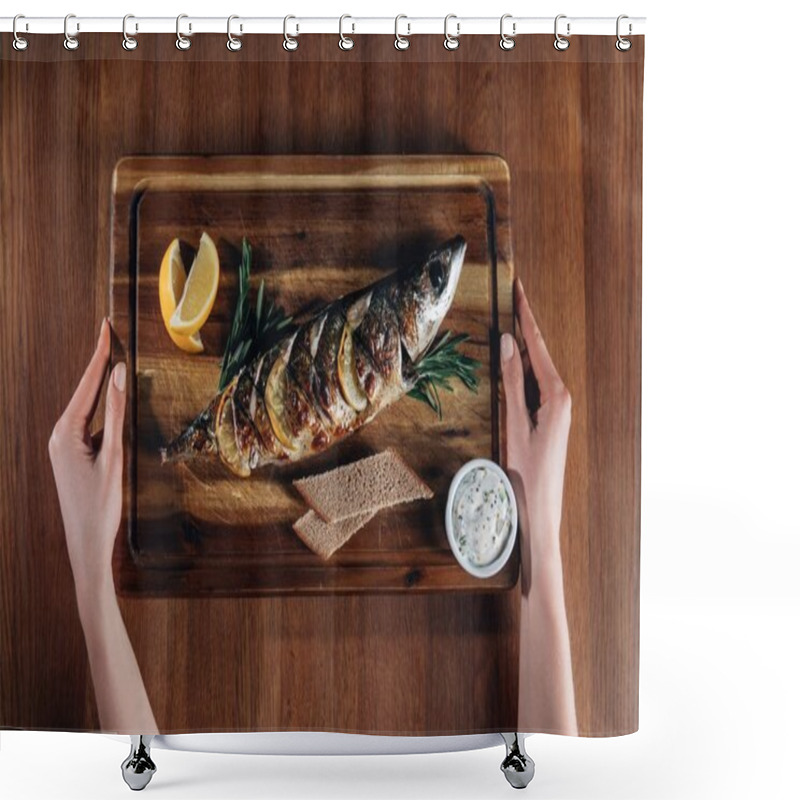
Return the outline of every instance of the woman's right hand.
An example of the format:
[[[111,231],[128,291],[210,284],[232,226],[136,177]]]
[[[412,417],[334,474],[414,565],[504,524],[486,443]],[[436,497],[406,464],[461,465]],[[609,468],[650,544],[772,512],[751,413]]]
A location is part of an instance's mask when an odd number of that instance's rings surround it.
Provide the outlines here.
[[[522,354],[513,336],[507,333],[501,338],[501,362],[506,410],[507,468],[519,504],[523,559],[523,590],[531,572],[531,567],[538,562],[560,557],[559,535],[568,440],[571,421],[571,397],[552,361],[519,279],[516,279],[514,289],[515,315],[529,361],[529,368],[524,367]],[[532,377],[538,385],[540,400],[538,408],[529,409],[526,400],[525,385]]]
[[[531,370],[525,368],[522,356],[512,335],[504,334],[501,341],[501,359],[506,411],[507,467],[518,502],[521,542],[520,671],[517,729],[577,735],[578,728],[560,546],[560,529],[568,439],[571,421],[571,398],[550,357],[521,285],[518,279],[515,284],[515,311]],[[537,381],[539,392],[538,408],[528,409],[525,391],[526,377]]]

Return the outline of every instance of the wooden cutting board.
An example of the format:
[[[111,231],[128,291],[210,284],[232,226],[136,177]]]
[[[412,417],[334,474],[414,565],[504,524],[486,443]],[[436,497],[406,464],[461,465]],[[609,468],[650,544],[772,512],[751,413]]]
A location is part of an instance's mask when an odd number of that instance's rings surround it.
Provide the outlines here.
[[[499,363],[499,332],[512,330],[512,262],[509,223],[509,172],[502,158],[491,156],[429,157],[288,157],[131,157],[118,162],[113,181],[113,234],[110,283],[112,324],[130,371],[124,521],[128,537],[119,537],[116,558],[118,585],[123,594],[184,596],[322,592],[498,590],[511,588],[518,578],[518,552],[497,576],[482,581],[464,572],[449,550],[443,519],[449,483],[462,463],[481,456],[503,463],[504,440]],[[161,466],[157,449],[183,429],[214,395],[237,292],[237,272],[244,235],[253,247],[252,283],[265,282],[267,295],[297,318],[426,254],[435,246],[459,232],[467,241],[466,259],[454,303],[440,329],[470,334],[464,351],[481,361],[479,391],[474,395],[461,385],[443,395],[444,419],[415,399],[404,397],[361,430],[327,452],[295,464],[262,468],[246,480],[233,476],[216,459]],[[291,527],[307,508],[291,481],[393,446],[434,490],[434,499],[381,512],[327,562],[308,550]],[[180,238],[187,267],[204,230],[217,244],[221,266],[220,287],[211,317],[201,330],[205,353],[186,355],[170,341],[159,313],[158,274],[162,255],[172,238]]]

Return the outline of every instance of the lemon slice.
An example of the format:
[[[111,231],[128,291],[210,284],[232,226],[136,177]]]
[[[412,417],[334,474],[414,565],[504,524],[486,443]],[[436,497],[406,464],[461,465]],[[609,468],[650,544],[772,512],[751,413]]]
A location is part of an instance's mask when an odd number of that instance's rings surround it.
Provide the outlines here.
[[[233,390],[236,384],[232,384],[225,392],[218,407],[215,423],[215,431],[220,459],[233,473],[240,477],[248,477],[251,472],[249,465],[237,447],[233,418]]]
[[[368,399],[358,380],[354,361],[352,332],[349,325],[345,324],[341,338],[337,362],[337,370],[341,391],[347,403],[358,412],[362,411],[367,407]]]
[[[187,336],[197,332],[209,317],[216,297],[219,283],[219,260],[216,248],[210,237],[204,232],[201,237],[196,257],[190,270],[180,302],[171,316],[169,325],[174,333]]]
[[[189,353],[202,353],[204,348],[199,332],[188,336],[184,336],[173,332],[170,327],[170,319],[177,307],[179,299],[182,295],[186,281],[186,274],[180,253],[179,241],[176,237],[170,244],[166,250],[162,259],[159,275],[159,296],[161,313],[168,333],[173,342],[181,349]]]
[[[287,378],[286,371],[287,361],[284,356],[279,356],[272,367],[266,383],[265,392],[265,403],[272,428],[276,437],[285,448],[290,451],[296,451],[296,443],[285,425],[285,398],[287,386]]]

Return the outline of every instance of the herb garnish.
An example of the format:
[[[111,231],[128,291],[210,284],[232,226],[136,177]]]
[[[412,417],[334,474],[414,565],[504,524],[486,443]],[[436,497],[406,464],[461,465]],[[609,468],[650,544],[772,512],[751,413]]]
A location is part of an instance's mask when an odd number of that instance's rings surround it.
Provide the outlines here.
[[[223,390],[255,354],[266,349],[277,340],[279,334],[292,324],[292,318],[284,313],[282,308],[269,301],[265,301],[265,285],[262,278],[258,290],[255,311],[251,308],[249,296],[252,252],[247,238],[242,239],[242,257],[238,272],[239,282],[238,296],[232,323],[221,365],[219,384],[219,390]]]
[[[419,378],[416,384],[409,392],[409,396],[426,403],[437,413],[439,419],[442,420],[442,410],[439,389],[454,392],[449,380],[457,378],[472,392],[476,394],[479,380],[475,372],[480,365],[479,361],[458,351],[456,347],[469,339],[467,334],[452,335],[448,330],[435,342],[414,367]]]

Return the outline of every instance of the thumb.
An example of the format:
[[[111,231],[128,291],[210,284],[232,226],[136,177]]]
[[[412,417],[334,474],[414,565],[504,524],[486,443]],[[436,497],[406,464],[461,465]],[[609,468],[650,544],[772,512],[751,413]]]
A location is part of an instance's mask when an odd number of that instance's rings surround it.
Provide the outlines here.
[[[105,414],[105,419],[101,451],[110,467],[122,466],[122,436],[126,402],[126,366],[125,362],[120,362],[113,369],[108,384]]]
[[[519,425],[530,425],[530,419],[525,401],[524,376],[521,355],[513,336],[508,333],[504,333],[501,338],[501,367],[507,417],[507,426],[513,430]]]

